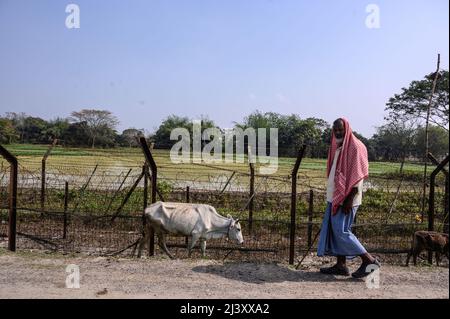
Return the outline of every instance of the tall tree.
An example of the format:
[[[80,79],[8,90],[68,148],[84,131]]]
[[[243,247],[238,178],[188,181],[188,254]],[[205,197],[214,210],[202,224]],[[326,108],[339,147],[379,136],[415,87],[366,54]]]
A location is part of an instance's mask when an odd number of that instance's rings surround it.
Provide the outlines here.
[[[77,122],[75,123],[71,123],[67,129],[62,136],[62,141],[63,145],[82,147],[88,147],[90,144],[90,137],[88,133],[87,124],[84,122]]]
[[[401,160],[413,154],[415,146],[414,144],[416,132],[416,128],[409,122],[401,122],[393,121],[377,128],[377,133],[370,139],[368,151],[370,149],[375,155],[369,154],[376,159],[389,160]]]
[[[152,139],[157,147],[162,148],[169,148],[176,142],[170,140],[170,135],[172,130],[176,128],[183,128],[187,129],[192,134],[192,124],[188,117],[182,117],[175,115],[169,115],[160,125],[155,133],[152,137]]]
[[[314,118],[301,119],[298,115],[294,114],[288,115],[284,115],[273,112],[264,113],[256,111],[245,117],[243,123],[236,123],[236,126],[242,129],[251,128],[257,129],[260,128],[278,128],[278,136],[279,154],[285,156],[295,156],[301,145],[306,143],[310,146],[307,151],[309,156],[317,157],[326,154],[327,146],[323,138],[323,131],[329,127],[328,123],[322,119]],[[265,137],[270,138],[267,132]],[[265,145],[269,145],[268,140]]]
[[[432,153],[435,157],[439,158],[443,158],[449,151],[449,132],[442,128],[438,126],[429,126],[429,144],[428,151]],[[420,158],[425,152],[426,148],[425,141],[425,128],[421,127],[416,130],[414,142],[415,150],[415,155]]]
[[[151,137],[154,142],[156,147],[161,148],[169,148],[177,142],[170,139],[170,135],[173,129],[178,128],[183,128],[187,129],[192,138],[193,132],[193,121],[187,117],[182,117],[175,115],[170,115],[162,122],[155,133]],[[202,132],[206,129],[216,127],[213,121],[202,115],[200,119],[201,130]],[[206,143],[203,139],[201,142],[202,146]]]
[[[0,118],[0,143],[5,143],[9,144],[13,142],[20,137],[19,136],[19,135],[13,124],[11,120],[6,118]]]
[[[137,139],[137,137],[144,136],[144,129],[140,129],[131,128],[124,130],[120,136],[120,139],[121,145],[125,145],[131,147],[135,147],[139,145]]]
[[[44,133],[47,128],[48,123],[44,120],[38,117],[29,116],[25,118],[22,129],[22,136],[23,142],[30,143],[48,143],[49,141]]]
[[[47,140],[60,139],[62,138],[69,127],[70,123],[67,119],[60,118],[56,118],[55,120],[48,121],[47,128],[43,133],[46,137]]]
[[[402,93],[396,94],[390,98],[386,105],[386,110],[389,112],[386,118],[389,121],[407,121],[421,118],[421,122],[417,123],[423,125],[427,116],[427,111],[432,90],[432,84],[436,73],[431,73],[422,80],[411,82],[408,88],[402,88]],[[432,106],[430,110],[430,123],[439,126],[448,131],[449,119],[449,72],[446,70],[441,70],[438,74],[435,93],[432,102]]]
[[[23,112],[18,113],[14,112],[7,112],[6,114],[6,118],[8,118],[12,123],[15,128],[18,132],[19,136],[19,141],[24,143],[23,139],[25,123],[25,120],[28,116]]]
[[[115,116],[109,111],[105,110],[85,109],[77,112],[71,112],[72,120],[74,122],[85,122],[88,133],[91,139],[91,147],[94,148],[95,147],[96,139],[100,136],[101,132],[105,132],[105,128],[114,131],[119,122]]]

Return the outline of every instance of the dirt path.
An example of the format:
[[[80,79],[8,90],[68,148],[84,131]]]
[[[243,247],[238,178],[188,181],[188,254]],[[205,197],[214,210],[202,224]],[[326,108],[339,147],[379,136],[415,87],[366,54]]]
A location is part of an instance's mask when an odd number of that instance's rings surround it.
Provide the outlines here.
[[[383,265],[380,275],[380,287],[376,289],[368,289],[364,281],[347,278],[343,279],[320,275],[317,271],[319,264],[309,263],[309,269],[296,270],[285,264],[272,264],[223,262],[212,260],[171,260],[161,257],[155,257],[148,259],[135,259],[71,256],[48,254],[41,252],[19,252],[15,254],[0,250],[0,298],[262,298],[444,298],[449,298],[449,269],[442,267],[408,267]],[[70,264],[78,265],[80,270],[80,289],[66,289],[66,267]],[[350,264],[353,269],[358,265]]]

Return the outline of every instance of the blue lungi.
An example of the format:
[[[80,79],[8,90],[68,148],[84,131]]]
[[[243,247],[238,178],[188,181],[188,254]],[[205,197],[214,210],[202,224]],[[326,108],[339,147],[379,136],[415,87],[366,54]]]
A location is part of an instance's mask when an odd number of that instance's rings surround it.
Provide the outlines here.
[[[320,256],[345,256],[350,259],[368,252],[365,249],[356,237],[351,231],[351,227],[355,217],[357,210],[359,206],[353,206],[351,213],[346,214],[342,211],[342,207],[340,207],[335,215],[331,214],[332,203],[328,202],[323,221],[319,241],[317,254]]]

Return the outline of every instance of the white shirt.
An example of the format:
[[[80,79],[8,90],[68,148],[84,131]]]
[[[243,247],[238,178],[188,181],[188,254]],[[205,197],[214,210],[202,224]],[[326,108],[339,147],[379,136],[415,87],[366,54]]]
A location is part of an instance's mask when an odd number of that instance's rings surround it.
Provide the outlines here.
[[[328,179],[327,190],[327,199],[328,203],[333,201],[334,190],[335,186],[334,181],[336,170],[336,168],[337,160],[342,149],[342,145],[341,147],[337,148],[335,154],[330,172]],[[352,206],[357,206],[361,205],[362,201],[362,200],[363,179],[357,184],[354,186],[358,188],[358,191],[353,200]]]

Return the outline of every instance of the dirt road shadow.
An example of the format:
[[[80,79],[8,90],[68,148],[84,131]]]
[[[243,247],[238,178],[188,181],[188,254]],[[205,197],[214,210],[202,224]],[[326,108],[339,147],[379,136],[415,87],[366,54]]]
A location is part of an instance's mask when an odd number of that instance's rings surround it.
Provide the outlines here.
[[[340,277],[320,274],[318,271],[303,271],[291,269],[284,265],[280,265],[275,263],[253,263],[229,262],[222,265],[205,265],[193,267],[192,270],[195,272],[211,274],[233,280],[259,284],[268,283],[273,283],[289,281],[300,282],[316,282],[359,281],[349,277]]]

